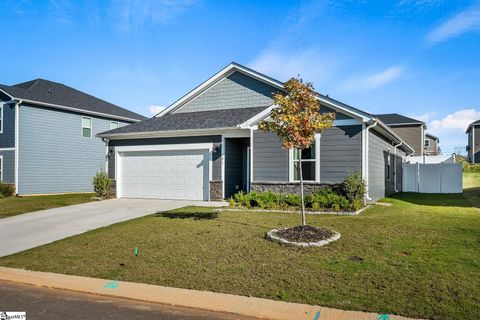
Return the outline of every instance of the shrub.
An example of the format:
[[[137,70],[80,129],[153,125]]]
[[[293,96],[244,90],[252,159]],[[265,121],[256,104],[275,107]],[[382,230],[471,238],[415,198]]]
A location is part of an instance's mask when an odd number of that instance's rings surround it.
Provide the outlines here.
[[[299,195],[293,194],[286,194],[285,197],[285,201],[288,206],[300,206],[301,204],[301,199]]]
[[[366,185],[363,180],[360,172],[354,172],[348,174],[343,183],[343,191],[345,195],[352,204],[356,200],[363,200],[366,192]]]
[[[0,182],[0,197],[10,197],[14,195],[15,195],[15,186],[11,184],[4,184]]]
[[[235,207],[235,201],[233,197],[230,197],[228,200],[230,208],[231,207]]]
[[[322,208],[327,209],[331,209],[335,211],[346,210],[350,209],[350,203],[348,199],[344,196],[337,193],[330,188],[324,188],[311,195],[312,201],[311,206],[313,210],[318,210]]]
[[[111,189],[112,181],[108,178],[108,174],[104,172],[97,172],[97,173],[93,178],[93,184],[94,190],[97,196],[100,197],[107,197],[109,194]]]

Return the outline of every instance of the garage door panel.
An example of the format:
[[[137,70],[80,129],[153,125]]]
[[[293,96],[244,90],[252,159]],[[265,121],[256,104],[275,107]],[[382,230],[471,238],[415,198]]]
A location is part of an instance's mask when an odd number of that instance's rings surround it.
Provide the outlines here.
[[[186,151],[153,151],[131,152],[121,153],[119,158],[120,164],[120,188],[122,197],[141,198],[176,199],[208,200],[209,162],[209,156],[207,150],[190,150]]]

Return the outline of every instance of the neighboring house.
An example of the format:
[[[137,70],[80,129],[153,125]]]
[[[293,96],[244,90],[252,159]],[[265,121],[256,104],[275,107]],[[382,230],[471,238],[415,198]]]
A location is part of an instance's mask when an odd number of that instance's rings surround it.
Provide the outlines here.
[[[424,152],[426,156],[438,156],[441,154],[439,144],[439,138],[429,133],[425,133],[424,146]]]
[[[92,192],[92,177],[99,171],[105,168],[105,157],[106,143],[95,137],[98,133],[119,127],[145,119],[145,117],[64,85],[41,79],[31,81],[10,86],[0,84],[0,180],[4,183],[15,184],[18,195]]]
[[[467,149],[468,161],[471,163],[480,163],[480,157],[479,153],[480,149],[480,120],[477,120],[469,125],[466,131],[466,133],[468,136],[468,142]]]
[[[153,118],[97,135],[108,140],[108,167],[110,179],[116,179],[117,197],[210,200],[226,199],[239,191],[260,190],[270,190],[280,192],[299,192],[298,153],[283,149],[276,134],[259,131],[257,125],[260,120],[268,118],[270,111],[274,108],[272,94],[283,90],[283,83],[236,63],[232,63],[191,91]],[[321,112],[334,111],[336,115],[334,127],[317,136],[312,148],[303,152],[304,179],[308,181],[306,188],[311,190],[326,184],[336,184],[342,182],[349,172],[360,171],[368,186],[369,200],[375,200],[402,189],[402,163],[406,155],[413,153],[413,149],[385,124],[369,114],[330,98],[319,94],[318,99],[321,104]]]
[[[378,114],[374,116],[379,119],[386,124],[399,136],[410,146],[415,150],[414,156],[423,156],[424,154],[425,138],[426,126],[425,122],[414,119],[395,113],[389,114]]]

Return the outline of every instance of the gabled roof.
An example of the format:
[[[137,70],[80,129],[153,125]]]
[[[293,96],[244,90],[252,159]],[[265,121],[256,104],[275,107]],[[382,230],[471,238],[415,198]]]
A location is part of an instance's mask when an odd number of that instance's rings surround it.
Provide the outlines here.
[[[388,114],[378,114],[373,116],[379,119],[384,123],[390,126],[409,125],[425,125],[425,122],[421,121],[411,118],[396,113],[392,113]]]
[[[478,120],[476,121],[471,123],[468,127],[466,131],[467,134],[470,130],[472,126],[476,126],[480,125],[480,120]]]
[[[263,107],[259,107],[217,110],[167,114],[161,117],[155,117],[136,123],[98,134],[99,137],[113,137],[117,135],[123,135],[127,134],[155,132],[170,131],[216,129],[231,129],[236,128],[241,124],[269,107],[268,105]]]
[[[427,136],[435,140],[439,141],[439,138],[438,137],[434,135],[429,133],[425,133],[425,136]]]
[[[10,86],[4,85],[0,85],[0,91],[2,91],[13,99],[23,100],[25,102],[75,111],[85,113],[133,121],[137,121],[146,119],[146,117],[80,91],[60,83],[42,79],[34,80]]]

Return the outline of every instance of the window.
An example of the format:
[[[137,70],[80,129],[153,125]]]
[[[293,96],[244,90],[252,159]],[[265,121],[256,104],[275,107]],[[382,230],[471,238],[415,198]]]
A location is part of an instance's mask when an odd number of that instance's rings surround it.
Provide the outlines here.
[[[92,138],[92,118],[86,117],[82,117],[82,137],[87,138]]]
[[[387,172],[386,177],[387,175],[387,181],[390,181],[391,179],[391,153],[389,148],[387,155],[387,161],[386,168]]]
[[[3,156],[0,156],[0,182],[3,182]]]
[[[316,148],[315,143],[309,148],[301,151],[297,149],[293,149],[293,173],[294,171],[293,180],[298,182],[300,179],[299,160],[301,154],[302,164],[302,175],[304,181],[316,181]]]
[[[425,139],[424,143],[424,147],[426,148],[430,147],[430,139]]]
[[[3,110],[4,106],[2,105],[0,105],[0,133],[3,133]]]
[[[114,121],[111,121],[110,124],[110,130],[117,129],[119,127],[119,123]]]

